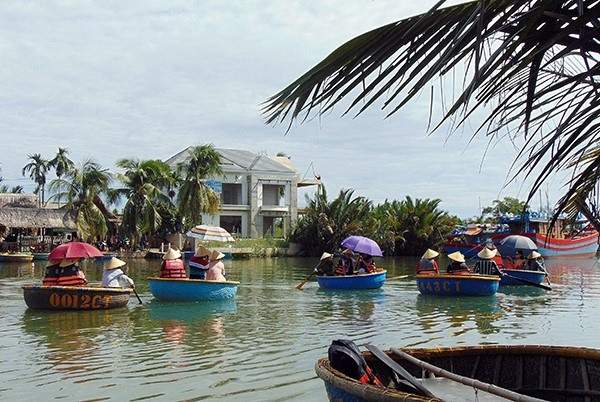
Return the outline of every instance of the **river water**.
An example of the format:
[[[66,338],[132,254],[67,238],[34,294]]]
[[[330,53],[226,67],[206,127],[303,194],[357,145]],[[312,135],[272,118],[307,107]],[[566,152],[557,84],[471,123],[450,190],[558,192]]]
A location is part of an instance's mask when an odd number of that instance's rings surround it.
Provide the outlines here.
[[[309,274],[316,263],[316,258],[225,260],[229,278],[241,281],[235,300],[211,303],[161,303],[153,300],[146,277],[158,274],[159,261],[130,260],[128,273],[136,282],[144,304],[140,305],[134,295],[126,308],[103,311],[75,312],[52,312],[29,310],[23,299],[21,285],[41,282],[45,263],[0,265],[0,400],[209,400],[218,399],[236,401],[324,401],[326,397],[322,381],[315,376],[314,362],[325,355],[332,338],[350,338],[360,345],[371,342],[385,349],[392,347],[427,347],[490,344],[533,344],[578,346],[600,348],[600,268],[596,260],[546,261],[553,287],[551,292],[529,287],[502,288],[494,297],[446,298],[419,295],[414,278],[389,281],[379,290],[355,291],[326,291],[310,280],[300,292],[294,288]],[[414,273],[417,260],[412,257],[381,260],[378,265],[388,267],[388,277]],[[83,267],[90,282],[99,282],[102,274],[102,263],[86,261]]]

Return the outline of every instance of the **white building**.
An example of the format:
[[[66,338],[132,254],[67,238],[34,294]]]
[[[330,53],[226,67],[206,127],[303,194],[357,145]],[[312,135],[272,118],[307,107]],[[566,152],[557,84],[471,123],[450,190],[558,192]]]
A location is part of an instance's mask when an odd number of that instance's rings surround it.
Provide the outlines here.
[[[283,222],[284,233],[288,233],[298,214],[298,187],[321,184],[317,179],[302,180],[298,171],[287,157],[274,157],[257,154],[249,151],[217,148],[216,151],[221,155],[220,166],[223,172],[222,176],[213,178],[206,183],[221,196],[221,204],[217,215],[203,214],[203,223],[221,226],[231,233],[240,237],[259,238],[272,233],[277,221]],[[165,161],[174,169],[178,163],[186,163],[193,147],[189,147]]]

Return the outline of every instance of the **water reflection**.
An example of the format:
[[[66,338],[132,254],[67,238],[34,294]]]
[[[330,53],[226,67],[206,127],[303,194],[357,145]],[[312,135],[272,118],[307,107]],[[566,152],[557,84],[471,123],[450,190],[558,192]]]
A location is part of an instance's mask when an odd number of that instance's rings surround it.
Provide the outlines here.
[[[481,333],[486,334],[498,332],[500,328],[494,325],[494,322],[500,318],[505,313],[500,306],[498,296],[496,295],[480,297],[446,297],[418,294],[416,304],[417,315],[420,319],[419,324],[426,330],[430,330],[439,326],[441,321],[447,322],[450,327],[457,328],[462,328],[466,322],[474,322],[477,328]]]

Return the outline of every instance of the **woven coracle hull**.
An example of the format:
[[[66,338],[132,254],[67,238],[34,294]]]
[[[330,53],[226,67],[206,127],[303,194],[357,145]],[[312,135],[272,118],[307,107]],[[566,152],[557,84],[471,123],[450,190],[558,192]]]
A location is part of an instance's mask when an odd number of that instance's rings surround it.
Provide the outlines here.
[[[28,307],[35,309],[52,310],[91,310],[108,309],[120,307],[127,305],[132,289],[91,287],[55,286],[27,285],[22,287],[25,301]]]
[[[600,401],[600,350],[585,348],[531,345],[529,346],[478,346],[454,348],[412,349],[399,349],[404,352],[423,361],[458,375],[471,378],[531,397],[554,401]],[[327,358],[318,359],[315,366],[316,373],[324,382],[330,401],[431,401],[431,398],[416,395],[395,388],[392,378],[392,371],[368,352],[362,354],[369,365],[386,387],[382,388],[374,385],[361,383],[332,368]],[[421,378],[424,370],[389,351],[384,352],[416,378]],[[435,397],[448,401],[449,396],[437,391]]]
[[[385,282],[387,271],[382,269],[381,271],[369,274],[350,275],[340,276],[317,276],[317,281],[320,287],[328,289],[374,289],[381,288]]]
[[[511,269],[502,271],[509,275],[522,279],[539,284],[541,284],[545,277],[545,273],[540,271],[519,270]],[[523,285],[527,286],[527,284],[512,278],[510,278],[503,276],[500,283],[501,286],[505,286],[510,285],[510,286],[519,285],[519,286]]]
[[[202,280],[156,278],[149,278],[150,291],[156,299],[166,301],[212,301],[229,299],[235,296],[239,282],[235,281],[230,281],[222,282]]]
[[[418,289],[422,294],[444,296],[487,296],[495,294],[499,287],[499,277],[495,276],[481,275],[467,275],[445,274],[437,275],[418,275],[416,280]]]

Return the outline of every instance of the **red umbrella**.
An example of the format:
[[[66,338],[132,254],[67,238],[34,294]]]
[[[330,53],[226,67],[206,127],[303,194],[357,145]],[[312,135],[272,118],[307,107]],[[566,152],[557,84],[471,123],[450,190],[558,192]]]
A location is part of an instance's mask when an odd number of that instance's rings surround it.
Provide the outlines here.
[[[103,257],[103,254],[95,247],[87,243],[81,242],[69,242],[58,246],[48,255],[48,260],[67,259],[77,258],[98,257]]]

